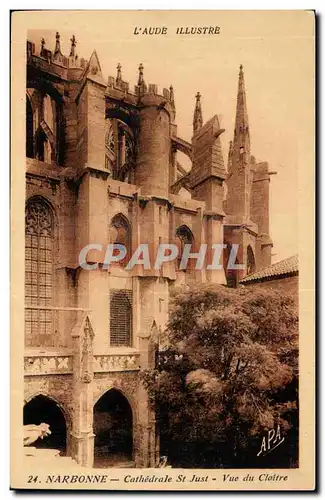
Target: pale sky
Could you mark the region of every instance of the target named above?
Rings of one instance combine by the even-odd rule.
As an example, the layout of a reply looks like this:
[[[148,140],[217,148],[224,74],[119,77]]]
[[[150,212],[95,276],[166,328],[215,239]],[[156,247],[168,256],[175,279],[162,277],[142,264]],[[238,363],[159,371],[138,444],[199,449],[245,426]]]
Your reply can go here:
[[[157,83],[159,91],[172,84],[175,92],[177,135],[191,141],[193,113],[196,92],[200,90],[204,123],[215,114],[219,115],[221,126],[227,130],[221,137],[225,162],[227,157],[229,140],[233,138],[239,65],[243,63],[251,137],[251,152],[258,161],[268,161],[270,170],[278,173],[271,177],[270,222],[270,233],[274,243],[273,262],[284,259],[298,252],[298,212],[303,213],[304,176],[313,175],[314,139],[314,65],[313,14],[303,11],[156,11],[44,12],[40,14],[31,12],[26,18],[26,28],[42,30],[28,35],[39,49],[41,35],[46,39],[46,47],[53,50],[55,45],[55,32],[60,31],[62,52],[69,56],[70,38],[74,33],[77,40],[77,54],[89,60],[93,48],[97,51],[104,79],[115,75],[117,63],[121,62],[123,79],[130,82],[131,89],[137,83],[138,63],[143,62],[145,83]],[[175,35],[177,26],[221,26],[220,35]],[[146,36],[133,34],[135,26],[167,26],[167,35]]]

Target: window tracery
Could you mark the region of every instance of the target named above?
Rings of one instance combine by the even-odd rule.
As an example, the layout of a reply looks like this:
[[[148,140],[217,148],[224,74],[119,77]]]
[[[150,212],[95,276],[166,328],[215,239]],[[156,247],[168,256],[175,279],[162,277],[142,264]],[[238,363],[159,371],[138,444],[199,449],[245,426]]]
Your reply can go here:
[[[52,211],[48,205],[42,200],[34,200],[28,204],[26,209],[25,232],[25,300],[27,308],[25,314],[25,332],[28,345],[50,345],[52,340],[51,336],[53,332],[53,311],[45,308],[28,308],[28,306],[48,306],[52,305],[53,297],[53,245],[54,239],[53,216]]]

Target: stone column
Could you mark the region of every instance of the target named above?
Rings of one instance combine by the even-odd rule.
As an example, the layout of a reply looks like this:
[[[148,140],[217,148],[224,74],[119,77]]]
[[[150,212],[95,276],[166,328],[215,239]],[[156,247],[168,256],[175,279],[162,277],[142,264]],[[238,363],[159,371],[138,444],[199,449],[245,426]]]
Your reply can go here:
[[[94,447],[93,418],[93,338],[94,334],[90,322],[89,317],[85,316],[79,325],[75,329],[72,334],[73,338],[74,365],[73,368],[73,387],[74,409],[71,435],[70,437],[72,458],[79,464],[86,467],[93,467]]]
[[[148,392],[142,383],[140,383],[138,391],[138,411],[139,419],[136,430],[137,434],[136,440],[135,459],[136,467],[154,467],[156,462],[156,428],[155,413],[149,400]],[[142,370],[150,369],[153,361],[151,350],[150,333],[139,334],[140,365]]]

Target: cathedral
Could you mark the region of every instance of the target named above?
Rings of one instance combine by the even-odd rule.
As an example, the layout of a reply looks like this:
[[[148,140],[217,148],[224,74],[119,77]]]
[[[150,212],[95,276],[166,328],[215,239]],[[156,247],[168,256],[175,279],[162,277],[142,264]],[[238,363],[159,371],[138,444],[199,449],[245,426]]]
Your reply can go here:
[[[25,290],[24,424],[49,423],[52,434],[38,445],[60,450],[61,454],[86,467],[154,467],[159,459],[159,437],[154,408],[141,381],[140,372],[155,365],[155,340],[166,324],[170,291],[176,287],[208,282],[236,287],[242,278],[271,265],[272,240],[269,235],[269,195],[270,173],[267,162],[257,163],[251,153],[250,136],[243,67],[239,71],[234,137],[229,146],[227,166],[224,162],[220,137],[223,132],[216,114],[204,122],[199,92],[195,98],[192,141],[188,142],[178,135],[176,119],[177,104],[172,86],[160,92],[156,84],[146,82],[144,67],[139,65],[136,85],[132,87],[123,78],[121,64],[117,66],[116,76],[105,78],[95,50],[87,61],[76,54],[76,38],[72,35],[70,54],[61,53],[60,36],[57,32],[54,49],[48,49],[43,38],[38,46],[27,40],[26,79],[26,179]],[[146,244],[153,255],[161,243],[175,243],[181,251],[187,243],[195,250],[203,245],[224,244],[223,264],[217,269],[197,269],[191,262],[186,269],[180,269],[179,260],[164,263],[159,270],[137,265],[128,270],[124,259],[108,267],[104,265],[105,252],[92,247],[87,254],[87,263],[94,268],[90,271],[79,265],[80,250],[93,243],[106,248],[109,243],[123,244],[129,254],[141,244]],[[227,262],[233,245],[238,245],[237,263],[242,264],[241,269],[228,269]],[[181,165],[177,157],[179,151],[189,158],[190,169]]]

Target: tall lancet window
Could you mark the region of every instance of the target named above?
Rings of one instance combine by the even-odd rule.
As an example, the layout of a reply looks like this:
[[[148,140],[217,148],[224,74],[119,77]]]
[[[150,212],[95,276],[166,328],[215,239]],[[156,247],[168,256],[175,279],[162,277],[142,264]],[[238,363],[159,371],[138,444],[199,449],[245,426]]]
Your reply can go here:
[[[25,241],[25,301],[26,305],[25,316],[25,328],[26,344],[30,346],[49,346],[53,345],[53,311],[45,308],[53,304],[53,260],[54,226],[53,214],[51,209],[45,201],[40,199],[36,199],[28,203],[26,210]]]

